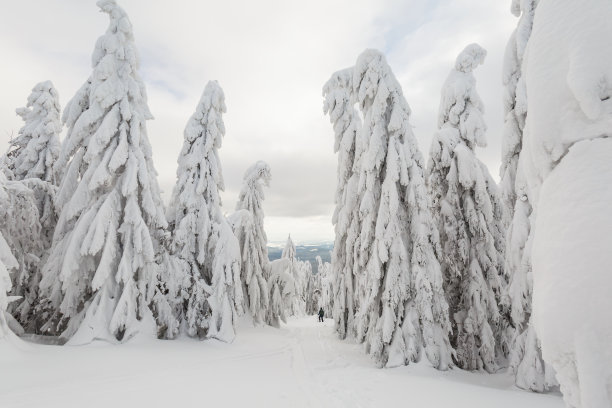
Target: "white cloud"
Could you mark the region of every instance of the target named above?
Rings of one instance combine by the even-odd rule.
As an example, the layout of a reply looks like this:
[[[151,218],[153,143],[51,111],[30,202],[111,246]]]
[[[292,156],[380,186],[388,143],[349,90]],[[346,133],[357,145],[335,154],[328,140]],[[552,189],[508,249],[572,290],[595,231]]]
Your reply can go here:
[[[228,2],[125,0],[120,2],[131,17],[141,58],[141,73],[148,87],[149,105],[156,119],[148,126],[161,186],[168,196],[175,179],[176,161],[182,142],[182,131],[208,80],[217,79],[225,91],[228,111],[225,117],[227,133],[220,153],[225,177],[224,210],[229,213],[233,210],[244,170],[258,159],[269,161],[274,176],[265,203],[269,240],[282,241],[290,231],[297,240],[332,238],[331,216],[335,183],[335,161],[332,128],[322,113],[321,87],[332,72],[351,65],[364,48],[379,48],[387,53],[413,111],[412,121],[424,155],[428,152],[431,135],[435,129],[439,91],[456,55],[468,42],[479,41],[489,52],[488,62],[477,73],[480,91],[488,110],[490,148],[483,151],[482,157],[496,177],[499,158],[501,127],[501,58],[506,40],[515,22],[506,5],[490,0],[384,0],[238,1]],[[98,13],[94,1],[70,0],[38,0],[4,5],[0,23],[0,44],[3,54],[0,78],[3,95],[0,99],[0,142],[4,146],[10,132],[16,133],[21,125],[13,110],[23,105],[31,88],[37,81],[53,79],[64,105],[90,74],[90,54],[96,39],[106,29],[106,17]]]

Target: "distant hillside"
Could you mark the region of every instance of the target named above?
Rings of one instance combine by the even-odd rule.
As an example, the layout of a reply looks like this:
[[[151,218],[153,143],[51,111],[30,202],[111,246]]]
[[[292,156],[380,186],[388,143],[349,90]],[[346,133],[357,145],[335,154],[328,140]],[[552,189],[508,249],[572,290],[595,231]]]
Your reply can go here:
[[[325,243],[307,244],[296,245],[296,253],[299,260],[311,262],[313,273],[318,273],[317,269],[316,256],[320,256],[323,262],[331,262],[331,252],[333,248],[333,243],[329,242],[323,242]],[[284,243],[276,244],[272,242],[268,248],[269,259],[272,261],[280,258],[284,247]]]

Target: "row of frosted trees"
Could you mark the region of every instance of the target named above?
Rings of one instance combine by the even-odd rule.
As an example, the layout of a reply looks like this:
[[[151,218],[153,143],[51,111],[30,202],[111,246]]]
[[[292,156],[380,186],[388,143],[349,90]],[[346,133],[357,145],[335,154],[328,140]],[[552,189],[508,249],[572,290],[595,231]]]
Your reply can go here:
[[[321,307],[334,316],[339,336],[358,339],[381,366],[393,367],[420,360],[424,354],[435,367],[443,370],[452,366],[493,372],[509,364],[521,387],[542,392],[554,382],[543,360],[530,322],[532,286],[529,255],[530,205],[518,167],[526,109],[526,94],[520,70],[537,0],[514,1],[513,10],[521,19],[508,44],[504,74],[506,119],[500,189],[474,151],[486,144],[483,105],[476,91],[473,70],[484,61],[486,52],[474,43],[461,52],[443,87],[438,120],[427,167],[409,122],[411,112],[400,86],[381,52],[366,50],[353,67],[336,72],[324,86],[324,108],[333,123],[338,160],[338,184],[333,222],[337,231],[331,266],[319,262],[319,274],[313,276],[308,263],[298,261],[290,238],[280,260],[268,261],[262,205],[270,174],[268,165],[259,161],[247,170],[235,213],[226,219],[221,210],[222,172],[218,154],[225,131],[222,116],[225,111],[224,93],[216,82],[209,82],[185,130],[174,192],[168,209],[162,205],[145,124],[150,118],[144,83],[140,80],[131,24],[122,9],[112,0],[100,0],[97,5],[110,16],[109,29],[98,40],[92,58],[93,73],[67,105],[61,121],[58,96],[50,81],[35,86],[26,107],[17,111],[26,121],[1,164],[4,175],[0,181],[0,232],[0,307],[11,312],[8,323],[0,312],[0,336],[10,327],[32,333],[55,335],[81,343],[96,339],[122,340],[152,329],[161,337],[174,338],[181,330],[192,336],[232,340],[237,316],[245,312],[256,322],[277,325],[289,314],[312,313]],[[58,140],[63,123],[68,128],[64,142]]]
[[[36,84],[24,108],[16,110],[25,123],[1,162],[0,195],[0,309],[11,313],[0,313],[0,336],[7,334],[9,327],[21,334],[50,335],[76,344],[98,339],[122,341],[141,333],[155,333],[162,338],[173,338],[180,332],[199,338],[215,338],[226,341],[234,338],[237,315],[246,314],[256,323],[278,324],[288,315],[305,312],[309,266],[295,258],[295,245],[289,240],[282,260],[269,263],[263,213],[264,188],[272,178],[269,166],[261,160],[246,170],[235,213],[226,218],[222,213],[219,193],[224,187],[219,153],[225,131],[223,116],[226,109],[223,91],[216,81],[209,82],[184,131],[184,143],[178,159],[177,179],[168,209],[162,203],[145,122],[151,119],[145,87],[138,73],[138,61],[131,24],[125,12],[112,0],[100,0],[97,4],[111,19],[106,33],[98,39],[92,57],[93,72],[64,109],[61,121],[58,94],[50,81]],[[67,131],[61,144],[59,137],[64,125]]]
[[[513,12],[521,19],[507,46],[504,73],[504,103],[506,112],[500,187],[476,155],[475,148],[486,146],[486,126],[483,119],[483,104],[476,91],[474,69],[485,61],[486,51],[476,44],[469,45],[460,53],[441,91],[437,130],[434,135],[427,167],[409,123],[411,112],[399,84],[382,54],[369,49],[359,56],[354,66],[334,73],[324,87],[324,111],[328,114],[335,133],[335,150],[338,155],[336,209],[333,218],[336,236],[332,259],[334,300],[333,315],[339,336],[363,342],[366,350],[382,366],[391,367],[419,361],[424,353],[434,367],[443,370],[455,365],[464,369],[494,372],[509,365],[519,387],[542,392],[554,384],[554,376],[542,360],[539,344],[530,322],[532,286],[529,253],[530,208],[522,175],[517,171],[526,114],[526,96],[520,66],[530,32],[537,0],[513,2]]]

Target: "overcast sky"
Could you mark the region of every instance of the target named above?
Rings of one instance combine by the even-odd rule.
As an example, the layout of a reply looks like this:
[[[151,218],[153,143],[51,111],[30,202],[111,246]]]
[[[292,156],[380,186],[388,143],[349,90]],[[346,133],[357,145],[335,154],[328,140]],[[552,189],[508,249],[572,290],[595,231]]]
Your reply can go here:
[[[336,158],[333,152],[333,129],[323,114],[321,88],[333,71],[353,65],[358,55],[368,47],[384,51],[411,107],[414,132],[426,157],[436,127],[440,90],[457,54],[468,44],[476,41],[489,51],[485,64],[476,71],[479,92],[486,106],[489,146],[476,152],[498,179],[503,118],[502,107],[501,65],[506,42],[516,22],[510,11],[510,0],[273,0],[245,1],[159,0],[118,0],[131,18],[141,59],[141,74],[147,87],[150,108],[155,118],[147,124],[164,200],[168,202],[176,177],[176,162],[183,140],[183,128],[194,110],[207,81],[217,79],[227,95],[226,134],[220,153],[227,190],[222,195],[224,213],[233,212],[244,171],[258,159],[270,163],[273,178],[264,203],[268,241],[283,241],[289,232],[298,243],[334,239],[331,217],[336,180]],[[0,18],[0,47],[3,56],[0,66],[0,148],[5,151],[10,135],[16,135],[21,124],[14,109],[24,105],[32,87],[39,81],[51,79],[60,93],[60,103],[64,106],[91,73],[91,55],[96,39],[107,29],[108,17],[98,12],[95,0],[30,0],[3,2]]]

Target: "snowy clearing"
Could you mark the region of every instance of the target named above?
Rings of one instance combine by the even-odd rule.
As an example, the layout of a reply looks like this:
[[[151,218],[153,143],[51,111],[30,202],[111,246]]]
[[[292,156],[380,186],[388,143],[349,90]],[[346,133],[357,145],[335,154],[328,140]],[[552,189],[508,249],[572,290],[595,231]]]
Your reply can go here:
[[[203,342],[185,338],[172,341],[138,339],[116,346],[99,341],[87,346],[46,346],[21,342],[16,346],[3,342],[0,349],[0,400],[3,408],[26,407],[168,407],[192,406],[206,401],[208,406],[295,407],[384,407],[408,404],[414,407],[515,407],[562,408],[564,403],[559,395],[545,395],[521,391],[513,386],[514,379],[508,374],[486,374],[470,373],[456,369],[448,372],[437,371],[426,363],[391,369],[377,369],[370,358],[363,354],[361,346],[338,340],[334,333],[332,319],[318,324],[316,316],[293,318],[280,329],[265,327],[241,327],[233,344],[226,344],[213,340]]]

